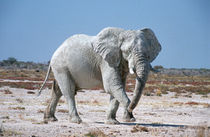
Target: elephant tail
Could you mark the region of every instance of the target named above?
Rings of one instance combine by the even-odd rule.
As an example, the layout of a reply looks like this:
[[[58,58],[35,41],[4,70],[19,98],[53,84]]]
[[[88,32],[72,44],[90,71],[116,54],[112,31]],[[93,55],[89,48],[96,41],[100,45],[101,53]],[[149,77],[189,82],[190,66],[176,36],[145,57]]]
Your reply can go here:
[[[44,88],[45,85],[49,77],[51,70],[51,66],[49,65],[47,73],[44,81],[40,89],[39,90],[38,96],[40,96],[41,93],[43,88]]]

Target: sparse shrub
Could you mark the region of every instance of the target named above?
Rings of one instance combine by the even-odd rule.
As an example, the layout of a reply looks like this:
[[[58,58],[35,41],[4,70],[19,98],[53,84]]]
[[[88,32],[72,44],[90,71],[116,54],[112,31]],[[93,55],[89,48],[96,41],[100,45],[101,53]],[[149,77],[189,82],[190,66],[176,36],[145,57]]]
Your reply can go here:
[[[151,92],[145,91],[144,94],[146,96],[152,96]]]
[[[204,103],[204,107],[206,108],[210,108],[210,104],[206,103]]]
[[[160,91],[161,91],[162,94],[168,94],[167,90],[168,91],[169,91],[169,87],[165,85],[162,85],[162,84],[158,86]]]
[[[189,95],[186,95],[183,97],[192,98],[192,94],[187,94]]]
[[[200,103],[196,102],[191,101],[191,102],[184,103],[187,105],[200,105],[198,104]]]
[[[86,101],[81,100],[76,102],[78,102],[78,104],[92,105],[96,106],[95,105],[101,106],[99,105],[101,105],[101,102],[99,102],[96,100],[91,101],[85,100]]]
[[[163,69],[164,67],[160,65],[156,65],[158,66],[153,66],[155,67],[153,68],[158,70],[159,69]]]
[[[99,104],[100,103],[96,100],[95,100],[91,103],[95,104]]]
[[[19,98],[15,100],[19,103],[23,103],[23,100]]]
[[[36,112],[40,113],[44,113],[44,111],[40,109]]]
[[[65,109],[58,109],[58,112],[64,113],[68,113],[69,111]]]
[[[4,92],[4,94],[14,94],[8,89],[3,89],[5,90],[0,90],[0,92]]]
[[[171,98],[178,98],[179,96],[178,92],[177,94],[176,92],[175,95]]]
[[[11,130],[3,130],[2,134],[0,131],[0,137],[2,135],[6,137],[13,136],[20,136],[24,135],[20,132],[15,131]]]
[[[194,128],[198,130],[197,131],[196,137],[209,137],[209,136],[208,132],[209,134],[208,127],[206,126],[201,126]]]
[[[161,90],[162,94],[167,94],[169,93],[165,90]]]
[[[143,91],[143,94],[146,96],[153,96],[155,94],[155,90],[158,88],[155,86],[147,86],[147,84]]]
[[[8,116],[2,116],[1,119],[10,119],[10,117]]]
[[[160,89],[159,88],[156,92],[157,97],[158,96],[162,96],[162,93]]]
[[[5,65],[8,64],[10,65],[16,63],[17,61],[18,60],[13,57],[9,57],[7,60],[3,60],[3,62]]]
[[[21,107],[19,106],[17,107],[9,107],[9,109],[18,110],[25,110],[25,107]]]
[[[131,133],[140,132],[149,132],[148,128],[143,126],[136,125],[131,129]]]
[[[89,104],[91,102],[89,101],[84,101],[80,100],[82,101],[77,101],[78,104]]]
[[[34,94],[36,93],[32,91],[28,91],[27,94]]]
[[[63,103],[61,104],[65,103],[65,100],[60,99],[59,102],[59,103]]]
[[[182,102],[174,102],[174,104],[180,106],[184,105],[184,103]]]
[[[102,130],[96,129],[98,130],[93,130],[83,136],[90,137],[108,137],[106,134],[101,131]]]
[[[7,89],[6,91],[5,89],[5,94],[12,94],[12,92],[11,91]]]
[[[208,98],[208,95],[204,95],[201,97],[205,98]]]

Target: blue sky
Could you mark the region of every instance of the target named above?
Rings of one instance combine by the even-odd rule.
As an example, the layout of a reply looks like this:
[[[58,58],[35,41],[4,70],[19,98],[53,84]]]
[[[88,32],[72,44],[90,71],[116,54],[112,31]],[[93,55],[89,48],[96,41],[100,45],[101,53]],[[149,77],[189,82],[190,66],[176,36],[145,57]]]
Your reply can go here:
[[[53,53],[65,39],[72,35],[81,33],[91,35],[95,35],[102,29],[109,26],[114,27],[118,27],[126,29],[140,29],[145,27],[149,27],[154,31],[162,46],[162,50],[152,65],[161,65],[167,68],[210,68],[210,0],[102,0],[30,0],[0,0],[0,60],[6,59],[9,57],[14,57],[19,60],[22,61],[47,62],[51,57]]]

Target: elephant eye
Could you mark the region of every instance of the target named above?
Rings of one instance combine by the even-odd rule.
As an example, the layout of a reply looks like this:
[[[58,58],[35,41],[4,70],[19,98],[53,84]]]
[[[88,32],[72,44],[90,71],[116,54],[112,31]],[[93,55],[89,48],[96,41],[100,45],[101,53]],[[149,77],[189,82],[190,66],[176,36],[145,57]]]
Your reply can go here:
[[[148,54],[147,59],[150,59],[150,56]]]
[[[132,51],[132,49],[130,47],[128,50],[128,53],[131,53]]]

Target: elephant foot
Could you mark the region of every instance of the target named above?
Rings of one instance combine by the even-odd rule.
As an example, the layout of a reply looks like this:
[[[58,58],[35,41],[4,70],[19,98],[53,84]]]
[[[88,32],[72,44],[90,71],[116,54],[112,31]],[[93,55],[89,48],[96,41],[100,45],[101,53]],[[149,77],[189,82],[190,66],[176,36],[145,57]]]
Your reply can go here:
[[[125,122],[135,122],[136,120],[133,115],[132,112],[125,111],[127,112],[124,113],[123,120]]]
[[[107,119],[105,123],[106,124],[114,124],[112,125],[116,124],[120,124],[120,122],[115,119],[109,118],[111,119]]]
[[[70,117],[69,121],[73,123],[75,123],[80,124],[82,121],[80,117],[78,116],[73,116],[75,117]]]
[[[132,118],[123,118],[123,121],[126,122],[135,122],[136,120],[134,117]]]
[[[58,120],[54,115],[52,116],[48,115],[47,117],[45,114],[44,118],[44,122],[51,122],[58,121]]]

